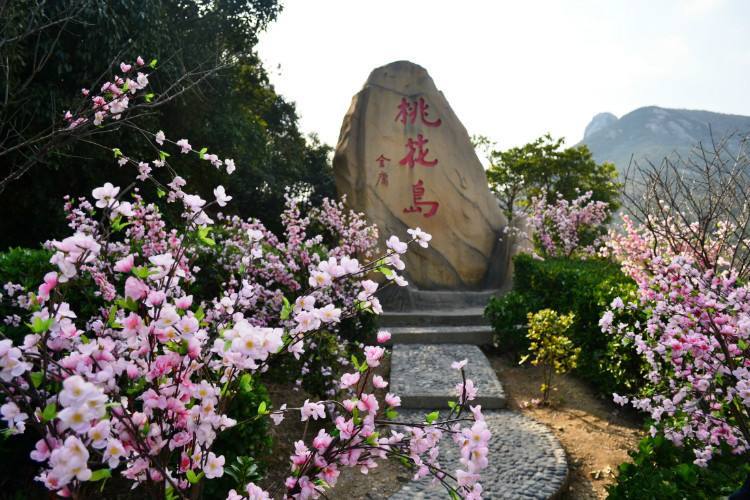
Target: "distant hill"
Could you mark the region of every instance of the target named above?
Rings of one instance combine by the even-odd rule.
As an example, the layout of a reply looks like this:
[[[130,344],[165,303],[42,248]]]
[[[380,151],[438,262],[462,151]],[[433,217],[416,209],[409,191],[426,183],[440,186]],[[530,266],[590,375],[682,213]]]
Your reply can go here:
[[[628,166],[632,158],[639,161],[647,158],[656,163],[675,152],[685,156],[699,141],[706,145],[711,145],[711,133],[716,140],[732,133],[746,135],[750,133],[750,117],[695,110],[672,109],[650,106],[637,109],[619,118],[610,113],[597,113],[586,128],[582,142],[588,146],[597,162],[609,161],[614,163],[622,173]]]

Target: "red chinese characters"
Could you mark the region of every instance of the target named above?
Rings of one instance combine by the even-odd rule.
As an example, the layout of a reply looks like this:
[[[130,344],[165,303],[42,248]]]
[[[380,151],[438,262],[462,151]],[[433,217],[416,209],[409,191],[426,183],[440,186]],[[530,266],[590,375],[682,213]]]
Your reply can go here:
[[[424,201],[425,190],[423,182],[420,178],[412,187],[412,205],[402,211],[405,213],[413,213],[417,212],[422,213],[425,218],[433,217],[436,214],[439,207],[439,202],[435,201]],[[427,210],[423,210],[424,207]]]
[[[408,125],[431,127],[440,127],[442,122],[440,118],[434,118],[430,116],[428,105],[423,97],[411,100],[403,97],[397,107],[398,111],[394,121],[403,123],[404,127]],[[404,157],[399,160],[399,165],[413,168],[417,165],[432,168],[438,164],[438,159],[429,157],[430,150],[426,146],[429,141],[422,133],[417,133],[416,139],[412,137],[408,138],[405,147],[407,151]],[[402,209],[404,213],[420,213],[426,218],[434,216],[439,208],[439,202],[432,200],[424,200],[426,192],[424,181],[420,178],[411,188],[412,201],[410,207]],[[383,169],[390,160],[381,154],[376,160],[379,164],[381,170],[375,185],[388,185],[388,175]]]
[[[385,162],[390,162],[390,159],[381,154],[375,161],[378,162],[380,168],[385,168]]]
[[[439,127],[441,124],[441,119],[431,120],[428,117],[429,112],[427,111],[429,106],[425,101],[423,97],[419,97],[419,99],[415,101],[409,102],[406,98],[402,98],[398,108],[398,113],[394,121],[400,121],[405,125],[408,123],[414,125],[418,118],[425,126],[432,127]]]
[[[388,174],[383,170],[386,162],[390,162],[390,159],[381,154],[375,161],[379,164],[380,170],[376,183],[376,185],[382,185],[386,187],[388,186]]]
[[[425,147],[428,140],[424,138],[422,134],[419,133],[416,140],[409,138],[406,145],[408,151],[404,158],[399,161],[399,164],[403,166],[408,165],[411,169],[417,164],[427,167],[433,167],[438,164],[438,159],[428,160],[426,158],[429,153],[429,149]]]
[[[384,171],[380,171],[376,182],[376,185],[382,185],[387,187],[388,185],[388,174]]]

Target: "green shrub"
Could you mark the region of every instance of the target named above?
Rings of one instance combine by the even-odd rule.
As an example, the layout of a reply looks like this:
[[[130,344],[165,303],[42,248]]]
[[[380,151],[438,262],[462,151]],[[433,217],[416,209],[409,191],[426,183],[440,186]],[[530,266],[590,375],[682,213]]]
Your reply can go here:
[[[10,282],[24,286],[28,292],[36,293],[46,273],[59,270],[49,262],[53,252],[44,249],[14,248],[4,252],[0,252],[0,287],[6,283]],[[91,317],[98,311],[102,304],[101,298],[96,295],[96,290],[84,287],[80,283],[73,281],[60,286],[67,287],[66,298],[71,307],[80,316]],[[0,331],[16,343],[20,343],[28,332],[28,328],[24,324],[18,326],[0,325]],[[0,317],[4,317],[14,314],[22,315],[17,307],[12,306],[6,295],[0,302]],[[5,294],[5,290],[0,289],[0,293]]]
[[[661,435],[646,437],[639,444],[638,449],[629,452],[633,462],[627,462],[620,465],[616,482],[607,487],[609,499],[614,500],[708,499],[723,498],[740,488],[750,470],[750,466],[740,457],[729,454],[715,456],[706,468],[702,468],[692,463],[695,457],[691,449],[677,447]]]
[[[541,365],[543,369],[544,379],[541,388],[542,396],[542,403],[547,403],[549,399],[549,393],[552,387],[552,379],[553,373],[563,374],[576,367],[577,359],[580,353],[580,348],[575,346],[567,334],[574,321],[574,313],[562,315],[551,309],[544,309],[536,313],[528,313],[528,337],[530,341],[529,350],[530,354],[523,357],[522,363],[533,356],[531,363],[536,366]]]
[[[525,324],[527,314],[544,308],[553,309],[562,313],[575,313],[575,321],[570,330],[570,336],[576,346],[582,348],[575,374],[594,385],[597,390],[609,396],[614,392],[631,392],[639,386],[645,372],[643,362],[628,339],[602,333],[598,322],[614,298],[618,296],[625,298],[635,293],[635,283],[623,273],[618,265],[609,261],[598,259],[583,260],[562,258],[550,258],[542,261],[524,254],[514,257],[514,277],[513,290],[501,298],[493,298],[484,313],[492,323],[496,336],[495,344],[519,355],[524,355],[529,343],[524,338],[526,332],[518,329],[516,325]]]
[[[495,333],[495,346],[513,354],[517,357],[528,350],[529,342],[527,335],[527,313],[541,308],[540,302],[532,295],[513,290],[499,298],[492,297],[485,311],[485,315],[493,326]]]
[[[258,409],[261,403],[265,402],[268,407],[271,403],[267,388],[246,373],[240,379],[240,389],[236,397],[229,406],[227,414],[237,421],[237,425],[220,434],[215,442],[214,451],[217,455],[225,455],[225,467],[237,467],[250,461],[254,477],[249,478],[255,481],[265,470],[264,459],[269,458],[272,447],[272,440],[268,431],[269,419],[265,417],[258,418]],[[232,488],[238,489],[237,480],[230,474],[226,474],[222,477],[205,483],[205,498],[218,498]]]
[[[3,284],[9,281],[22,285],[27,288],[32,289],[36,288],[42,281],[45,274],[53,269],[49,261],[52,255],[50,251],[41,249],[13,248],[7,251],[0,253],[0,282]]]
[[[0,318],[18,313],[18,308],[11,305],[9,298],[2,286],[9,282],[22,285],[29,289],[34,290],[42,283],[44,275],[52,269],[49,263],[51,252],[40,249],[14,248],[0,254],[0,294],[4,295],[0,303]],[[22,436],[15,436],[11,439],[7,434],[0,437],[0,468],[7,471],[14,470],[13,474],[5,474],[0,481],[0,488],[4,491],[25,491],[29,498],[45,496],[44,489],[32,479],[37,471],[38,464],[30,459],[29,450],[33,448],[38,437],[30,431]],[[16,342],[20,342],[28,332],[28,327],[22,324],[16,327],[0,323],[0,332]]]

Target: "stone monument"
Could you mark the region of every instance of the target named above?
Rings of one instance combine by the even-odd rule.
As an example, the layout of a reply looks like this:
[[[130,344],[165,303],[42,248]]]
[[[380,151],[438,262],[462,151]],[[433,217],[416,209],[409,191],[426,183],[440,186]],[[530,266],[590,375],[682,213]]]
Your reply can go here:
[[[409,61],[397,61],[372,71],[362,90],[355,95],[344,119],[333,163],[336,186],[340,195],[345,195],[349,207],[365,214],[368,220],[378,225],[381,237],[381,247],[385,248],[384,241],[391,233],[407,239],[407,228],[419,227],[433,235],[429,249],[412,246],[406,257],[406,275],[412,288],[419,290],[475,291],[501,289],[505,283],[510,250],[501,235],[506,222],[495,198],[489,190],[485,172],[476,154],[467,132],[425,69]]]

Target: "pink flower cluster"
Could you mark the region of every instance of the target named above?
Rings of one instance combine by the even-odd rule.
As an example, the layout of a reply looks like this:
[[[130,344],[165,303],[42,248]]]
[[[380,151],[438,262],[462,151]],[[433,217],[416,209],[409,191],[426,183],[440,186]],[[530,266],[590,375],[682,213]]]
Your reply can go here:
[[[622,261],[624,268],[639,286],[637,299],[627,302],[616,298],[600,323],[604,332],[618,332],[629,337],[650,366],[649,383],[644,393],[630,397],[615,395],[615,401],[620,404],[630,403],[636,408],[649,413],[659,430],[677,445],[687,445],[695,450],[695,463],[703,466],[725,445],[737,454],[747,453],[750,436],[747,425],[750,415],[750,286],[746,283],[740,283],[731,268],[718,272],[714,266],[706,268],[702,260],[691,253],[688,245],[680,248],[655,243],[653,233],[625,218],[625,234],[613,234],[609,245],[612,253]],[[645,323],[622,320],[628,310],[643,310],[647,319]]]
[[[355,360],[356,371],[343,374],[340,381],[342,389],[348,391],[349,397],[340,401],[305,402],[301,408],[282,408],[271,415],[278,426],[286,413],[299,410],[302,421],[330,418],[334,425],[332,430],[321,429],[308,445],[302,440],[295,442],[295,452],[291,459],[291,476],[286,479],[287,490],[294,499],[318,498],[325,490],[325,485],[335,486],[343,467],[356,467],[366,474],[377,465],[377,460],[393,457],[409,460],[415,466],[415,479],[431,474],[451,492],[463,498],[481,498],[480,471],[487,467],[488,445],[491,434],[485,423],[479,406],[471,407],[472,418],[460,417],[466,406],[458,403],[444,421],[437,421],[429,415],[424,423],[407,425],[397,424],[389,435],[382,434],[396,414],[395,409],[401,405],[400,397],[388,392],[379,401],[377,392],[384,390],[388,384],[372,370],[379,366],[386,351],[380,346],[367,346],[361,364]],[[452,436],[455,443],[460,448],[461,462],[466,468],[450,472],[441,469],[439,461],[439,443],[445,433]],[[229,498],[254,498],[253,494],[258,494],[257,486],[251,483],[248,487],[248,497],[242,497],[234,491]],[[476,393],[468,395],[462,390],[459,395],[466,401],[474,399]],[[473,386],[470,379],[465,384]],[[461,426],[468,421],[471,426]],[[459,368],[463,376],[463,364]]]
[[[534,197],[531,201],[532,211],[529,221],[543,254],[547,256],[564,256],[569,257],[575,254],[579,254],[583,256],[595,254],[599,243],[597,231],[600,225],[609,217],[608,204],[604,202],[591,200],[592,192],[588,191],[571,202],[559,196],[555,203],[548,203],[545,196]],[[583,243],[587,237],[593,238],[594,242],[587,244]]]
[[[217,199],[209,203],[183,189],[187,183],[176,175],[166,187],[158,183],[143,164],[124,158],[118,149],[114,155],[138,166],[138,179],[154,182],[170,202],[180,201],[184,209],[180,226],[169,229],[157,204],[146,202],[135,187],[123,189],[108,183],[93,190],[91,199],[66,200],[65,210],[73,235],[47,244],[52,251],[51,269],[35,293],[6,285],[30,330],[18,344],[0,339],[0,391],[5,397],[0,414],[11,433],[32,433],[39,438],[30,456],[41,465],[37,479],[59,495],[77,497],[84,483],[117,474],[132,483],[167,488],[185,498],[200,490],[200,481],[223,476],[226,458],[213,452],[217,435],[238,423],[226,412],[245,375],[259,375],[279,359],[300,356],[314,347],[321,330],[335,329],[345,317],[382,310],[375,295],[380,285],[364,276],[378,271],[395,283],[405,282],[393,271],[404,269],[399,257],[413,243],[426,246],[431,236],[413,229],[411,241],[389,240],[389,250],[380,258],[370,259],[378,233],[358,214],[344,213],[342,205],[329,201],[311,215],[334,229],[332,249],[324,245],[324,236],[307,237],[309,220],[290,199],[284,218],[288,240],[283,244],[257,222],[215,215],[218,225],[205,210],[212,205],[224,206],[231,199],[220,186],[213,191]],[[345,398],[305,403],[301,409],[258,409],[258,413],[279,422],[287,411],[299,410],[302,420],[332,419],[332,427],[321,430],[311,443],[297,442],[285,498],[316,498],[336,481],[342,467],[355,467],[365,472],[376,466],[376,460],[392,456],[407,460],[422,474],[431,473],[453,493],[477,498],[481,491],[477,474],[486,464],[487,431],[477,406],[470,417],[460,417],[466,405],[476,394],[470,380],[464,380],[457,403],[447,421],[410,425],[406,432],[387,431],[401,399],[387,392],[380,401],[375,393],[388,385],[374,370],[386,355],[383,346],[366,346],[361,362],[353,359],[355,371],[344,374],[339,382],[347,392]],[[454,476],[438,468],[438,442],[445,431],[457,437],[466,469]],[[225,278],[216,296],[194,297],[188,289],[204,278],[197,263],[202,260],[223,269]],[[228,498],[268,498],[268,494],[250,483],[242,495],[232,490]],[[121,95],[143,84],[137,79],[118,84]],[[203,151],[199,154],[216,166],[235,166]],[[71,299],[75,290],[86,290],[88,303],[78,303]],[[192,150],[186,139],[174,143],[185,154]],[[161,131],[153,137],[159,146],[167,140]],[[117,95],[111,84],[106,91]]]
[[[90,106],[75,115],[70,111],[64,112],[64,119],[68,124],[68,128],[75,128],[91,120],[95,126],[101,126],[107,119],[119,120],[124,112],[128,109],[131,100],[138,91],[146,88],[149,83],[148,74],[144,72],[149,68],[153,69],[155,63],[146,67],[145,61],[139,56],[134,63],[128,63],[122,62],[119,67],[121,74],[114,77],[111,81],[107,81],[101,85],[100,93],[96,95],[91,95],[91,91],[86,88],[81,90],[82,95],[90,100]]]

